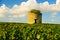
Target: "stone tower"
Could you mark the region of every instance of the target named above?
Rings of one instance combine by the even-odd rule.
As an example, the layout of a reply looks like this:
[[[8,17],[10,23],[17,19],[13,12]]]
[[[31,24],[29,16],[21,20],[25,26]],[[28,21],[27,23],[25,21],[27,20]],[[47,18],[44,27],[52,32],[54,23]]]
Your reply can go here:
[[[38,10],[32,9],[32,10],[28,12],[28,24],[40,23],[42,23],[42,13],[41,15],[40,10]]]

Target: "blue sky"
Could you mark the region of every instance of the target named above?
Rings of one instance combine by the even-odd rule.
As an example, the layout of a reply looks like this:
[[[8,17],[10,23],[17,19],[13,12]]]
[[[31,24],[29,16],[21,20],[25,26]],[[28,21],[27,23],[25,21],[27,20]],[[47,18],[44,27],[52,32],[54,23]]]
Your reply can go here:
[[[26,2],[28,0],[2,0],[0,3],[0,5],[5,4],[7,5],[5,6],[11,7],[15,5],[16,3],[18,5],[25,1]]]
[[[0,7],[2,4],[6,4],[6,6],[11,7],[15,5],[16,3],[18,5],[22,3],[23,2],[29,1],[27,0],[1,0],[0,3]],[[51,1],[53,0],[36,0],[38,4],[39,3],[42,3],[46,1],[47,1],[51,4],[57,3],[56,2],[56,0]]]
[[[60,18],[60,12],[55,12],[58,14],[54,15],[57,17],[52,17],[52,13],[54,12],[41,12],[43,13],[42,16],[42,22],[45,23],[60,23],[59,20],[60,20],[59,16]],[[14,5],[21,5],[23,1],[24,2],[27,2],[29,0],[0,0],[0,8],[4,3],[5,5],[6,6],[11,9],[11,7],[12,9]],[[27,16],[23,17],[25,18],[19,17],[21,18],[12,18],[13,20],[11,21],[17,22],[15,21],[22,22],[27,22]],[[47,1],[49,4],[56,4],[56,0],[51,1],[53,0],[36,0],[38,4],[41,3],[43,3]],[[0,18],[0,21],[9,21],[11,19],[7,16],[12,15],[10,14],[5,13],[5,17],[4,18]]]

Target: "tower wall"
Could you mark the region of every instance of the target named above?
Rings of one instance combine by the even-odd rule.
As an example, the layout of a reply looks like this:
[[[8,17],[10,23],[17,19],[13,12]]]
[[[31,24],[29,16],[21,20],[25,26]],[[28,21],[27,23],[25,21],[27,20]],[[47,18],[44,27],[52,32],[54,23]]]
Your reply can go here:
[[[33,20],[37,19],[36,16],[36,14],[34,13],[29,12],[28,15],[28,24],[34,24],[36,22]]]
[[[41,25],[42,21],[42,12],[41,14],[39,10],[32,9],[32,10],[28,12],[28,24],[40,23]]]

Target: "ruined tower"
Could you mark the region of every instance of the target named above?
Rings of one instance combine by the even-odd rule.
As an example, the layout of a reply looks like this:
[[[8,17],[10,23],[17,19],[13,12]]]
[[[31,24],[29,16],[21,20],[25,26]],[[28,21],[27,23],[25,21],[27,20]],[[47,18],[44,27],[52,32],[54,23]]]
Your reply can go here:
[[[28,24],[40,23],[42,23],[42,12],[41,14],[40,10],[38,10],[32,9],[32,10],[28,12]]]

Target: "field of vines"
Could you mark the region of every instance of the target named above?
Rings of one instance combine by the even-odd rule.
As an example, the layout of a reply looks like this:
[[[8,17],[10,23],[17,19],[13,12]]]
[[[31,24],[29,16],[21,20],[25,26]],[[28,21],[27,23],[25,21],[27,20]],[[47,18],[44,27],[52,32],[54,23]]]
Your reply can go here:
[[[0,23],[0,40],[60,40],[60,25],[58,24],[31,24],[33,25],[29,24],[17,23]]]

